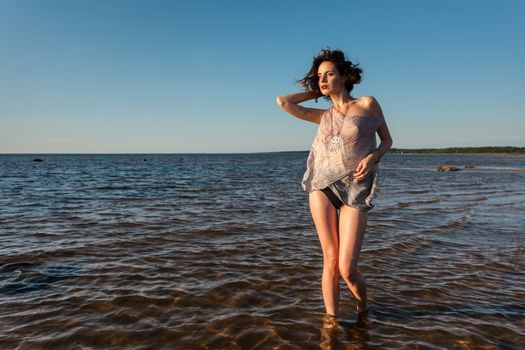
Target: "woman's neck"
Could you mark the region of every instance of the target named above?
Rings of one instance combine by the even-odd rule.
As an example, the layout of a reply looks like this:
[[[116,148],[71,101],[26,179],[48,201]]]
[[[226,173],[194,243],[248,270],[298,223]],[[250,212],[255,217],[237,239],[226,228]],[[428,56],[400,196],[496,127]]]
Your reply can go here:
[[[330,97],[335,108],[342,113],[345,113],[347,108],[346,107],[349,101],[350,102],[356,100],[356,98],[352,97],[352,96],[345,92],[345,93],[336,94],[334,95],[330,95]]]

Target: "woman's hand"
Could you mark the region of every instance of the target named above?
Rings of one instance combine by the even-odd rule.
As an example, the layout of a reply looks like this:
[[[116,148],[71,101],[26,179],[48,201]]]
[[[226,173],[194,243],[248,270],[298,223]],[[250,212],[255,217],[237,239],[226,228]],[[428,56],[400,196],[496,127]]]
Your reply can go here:
[[[364,179],[369,175],[370,175],[378,158],[378,152],[374,151],[361,160],[356,169],[353,176],[357,181],[360,181]]]

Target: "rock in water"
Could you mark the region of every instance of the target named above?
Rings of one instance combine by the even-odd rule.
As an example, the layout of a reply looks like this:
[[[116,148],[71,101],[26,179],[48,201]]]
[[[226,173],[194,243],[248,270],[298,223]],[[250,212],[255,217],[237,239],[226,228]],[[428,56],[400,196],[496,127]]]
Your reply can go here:
[[[35,162],[43,162],[43,160],[39,158],[36,158],[31,161]]]
[[[459,168],[451,165],[442,165],[438,167],[437,171],[442,172],[458,171],[462,169]]]

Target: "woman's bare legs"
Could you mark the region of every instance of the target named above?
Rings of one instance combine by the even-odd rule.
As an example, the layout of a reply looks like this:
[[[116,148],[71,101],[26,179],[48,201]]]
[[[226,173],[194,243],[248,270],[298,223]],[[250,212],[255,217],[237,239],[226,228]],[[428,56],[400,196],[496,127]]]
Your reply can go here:
[[[323,262],[322,289],[324,302],[327,314],[337,316],[339,304],[339,272],[338,267],[339,251],[338,220],[337,211],[326,195],[322,191],[316,190],[309,194],[310,211],[319,237],[323,253]]]
[[[339,235],[340,239],[339,244],[339,271],[358,303],[357,308],[357,312],[364,312],[367,308],[367,300],[366,283],[365,279],[358,269],[358,261],[366,229],[367,221],[367,213],[343,204],[340,210],[339,221]]]

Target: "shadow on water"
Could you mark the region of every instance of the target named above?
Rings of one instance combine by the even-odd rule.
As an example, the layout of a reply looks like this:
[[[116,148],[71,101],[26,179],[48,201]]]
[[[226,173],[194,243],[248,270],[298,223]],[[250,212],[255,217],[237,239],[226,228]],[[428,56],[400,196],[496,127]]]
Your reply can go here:
[[[57,283],[69,278],[78,276],[80,268],[75,265],[61,265],[53,263],[36,263],[23,262],[19,263],[9,263],[0,266],[0,295],[5,295],[10,296],[28,293],[49,288]]]
[[[434,318],[444,316],[452,316],[464,319],[468,318],[477,320],[485,317],[492,316],[499,317],[503,315],[507,320],[515,319],[522,320],[525,313],[525,305],[515,303],[503,304],[499,303],[488,306],[478,305],[461,305],[439,306],[429,307],[414,309],[383,306],[375,309],[374,316],[377,321],[385,321],[397,323],[404,323],[412,319],[429,317]]]

